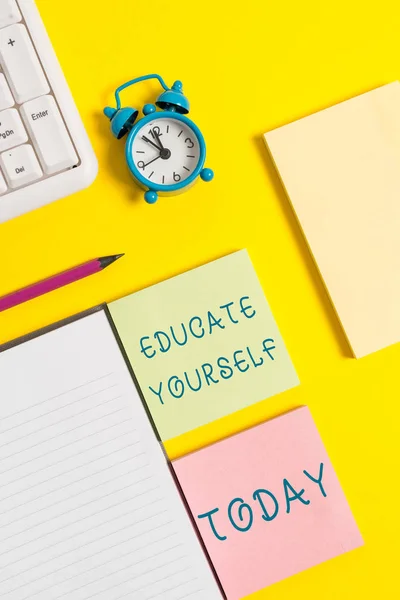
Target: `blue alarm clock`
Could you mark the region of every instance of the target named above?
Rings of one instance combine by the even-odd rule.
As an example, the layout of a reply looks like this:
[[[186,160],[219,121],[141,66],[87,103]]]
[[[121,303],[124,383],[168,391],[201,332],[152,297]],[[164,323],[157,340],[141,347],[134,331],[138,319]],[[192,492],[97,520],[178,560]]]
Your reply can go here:
[[[116,89],[116,108],[106,107],[103,113],[110,119],[112,133],[118,140],[128,134],[126,142],[125,155],[128,167],[136,182],[146,190],[144,197],[147,203],[154,204],[160,195],[168,195],[184,192],[200,177],[203,181],[211,181],[214,175],[211,169],[204,168],[206,149],[204,138],[198,127],[185,115],[189,113],[189,102],[184,95],[181,81],[176,81],[170,89],[158,74],[151,74],[130,80]],[[135,84],[150,79],[157,79],[164,90],[154,104],[146,104],[142,110],[144,116],[136,122],[139,112],[135,108],[121,107],[120,96],[121,91]]]

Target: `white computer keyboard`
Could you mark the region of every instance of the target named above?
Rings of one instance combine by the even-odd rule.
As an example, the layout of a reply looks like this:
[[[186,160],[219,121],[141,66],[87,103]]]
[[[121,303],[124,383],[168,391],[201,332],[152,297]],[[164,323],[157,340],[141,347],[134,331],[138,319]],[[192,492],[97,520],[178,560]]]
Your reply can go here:
[[[97,172],[97,162],[75,105],[36,6],[33,0],[0,0],[0,222],[4,221],[79,190],[91,183]]]

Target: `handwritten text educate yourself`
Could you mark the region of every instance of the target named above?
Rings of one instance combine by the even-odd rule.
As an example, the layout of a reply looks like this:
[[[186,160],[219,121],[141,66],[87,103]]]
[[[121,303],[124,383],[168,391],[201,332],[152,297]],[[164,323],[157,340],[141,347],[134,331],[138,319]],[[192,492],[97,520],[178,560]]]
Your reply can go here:
[[[261,339],[257,351],[248,346],[233,351],[229,356],[220,356],[212,361],[203,363],[196,369],[178,374],[172,374],[167,381],[160,381],[157,385],[149,386],[150,391],[157,397],[162,406],[169,397],[178,399],[183,397],[187,391],[198,392],[205,386],[215,385],[224,380],[228,380],[238,373],[244,373],[252,368],[259,368],[267,362],[276,360],[272,352],[275,348],[275,342],[271,337]],[[258,313],[251,304],[249,296],[242,296],[239,300],[226,303],[202,316],[195,315],[186,322],[176,326],[171,325],[166,331],[161,330],[157,331],[151,336],[144,336],[140,338],[140,352],[149,360],[153,360],[156,356],[165,354],[185,345],[213,335],[218,331],[224,330],[229,327],[233,327],[246,320],[254,319]]]

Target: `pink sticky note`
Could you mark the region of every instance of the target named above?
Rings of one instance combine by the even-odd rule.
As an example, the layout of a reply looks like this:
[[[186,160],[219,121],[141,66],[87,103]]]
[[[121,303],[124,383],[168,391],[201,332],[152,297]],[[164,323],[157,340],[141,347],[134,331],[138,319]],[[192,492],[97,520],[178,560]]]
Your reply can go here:
[[[362,545],[363,541],[343,492],[308,408],[302,407],[293,411],[177,460],[173,464],[191,511],[228,600],[236,600],[289,576]]]

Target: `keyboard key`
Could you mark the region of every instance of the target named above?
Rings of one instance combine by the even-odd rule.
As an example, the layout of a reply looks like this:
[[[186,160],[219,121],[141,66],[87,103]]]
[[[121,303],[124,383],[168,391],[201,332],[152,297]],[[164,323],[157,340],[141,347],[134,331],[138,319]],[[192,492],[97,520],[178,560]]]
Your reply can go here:
[[[7,180],[10,187],[14,189],[24,185],[28,184],[41,178],[43,174],[33,149],[31,145],[26,144],[5,152],[0,155],[0,161]]]
[[[21,14],[16,3],[16,0],[0,0],[0,28],[16,23],[21,21]]]
[[[0,73],[0,110],[2,110],[14,106],[15,103],[4,75]]]
[[[49,87],[43,71],[25,26],[21,24],[15,24],[0,30],[0,61],[7,78],[10,83],[12,92],[17,103],[21,104],[29,100],[48,93]]]
[[[3,176],[0,171],[0,195],[5,193],[7,190],[7,186],[5,180]]]
[[[55,101],[52,96],[44,96],[25,103],[21,108],[21,113],[40,160],[43,169],[46,174],[52,174],[76,165],[79,161],[70,138]]]
[[[0,112],[0,152],[21,144],[27,141],[28,137],[20,116],[18,112],[15,108],[11,108]]]

